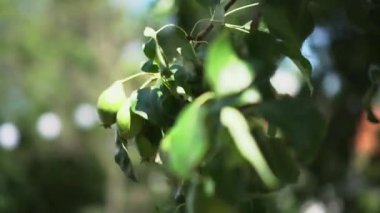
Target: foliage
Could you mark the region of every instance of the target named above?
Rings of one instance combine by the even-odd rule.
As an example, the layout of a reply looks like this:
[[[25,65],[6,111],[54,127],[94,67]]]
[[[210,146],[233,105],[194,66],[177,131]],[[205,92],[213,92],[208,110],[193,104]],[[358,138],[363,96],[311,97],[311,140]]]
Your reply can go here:
[[[190,32],[186,27],[169,24],[157,30],[148,27],[143,31],[146,41],[142,50],[148,59],[141,68],[142,73],[126,79],[122,82],[141,75],[145,75],[150,77],[140,88],[133,92],[135,101],[130,106],[130,115],[139,116],[143,121],[141,131],[137,133],[135,139],[121,136],[116,130],[118,150],[116,161],[124,172],[133,180],[138,181],[140,177],[133,172],[137,164],[132,164],[127,151],[128,145],[135,143],[139,148],[142,161],[159,167],[166,174],[171,186],[173,200],[157,206],[163,211],[214,212],[252,212],[266,205],[264,201],[270,194],[298,181],[301,168],[310,165],[317,155],[326,132],[326,122],[313,98],[314,88],[312,84],[310,63],[301,53],[301,45],[314,28],[313,13],[314,2],[303,0],[262,0],[255,3],[249,2],[238,7],[232,7],[237,1],[213,1],[196,1],[200,6],[213,11],[207,25],[194,36],[197,26],[201,21],[194,24]],[[302,73],[308,92],[298,97],[293,97],[276,94],[269,81],[281,60],[289,57]],[[243,26],[230,23],[230,16],[237,16],[245,10],[251,10],[255,15],[245,20]],[[370,104],[377,87],[373,86],[365,99],[365,106],[372,121],[377,121],[371,110]],[[374,85],[378,85],[377,71],[371,70]],[[140,125],[131,119],[128,126]],[[108,127],[109,121],[103,120]]]

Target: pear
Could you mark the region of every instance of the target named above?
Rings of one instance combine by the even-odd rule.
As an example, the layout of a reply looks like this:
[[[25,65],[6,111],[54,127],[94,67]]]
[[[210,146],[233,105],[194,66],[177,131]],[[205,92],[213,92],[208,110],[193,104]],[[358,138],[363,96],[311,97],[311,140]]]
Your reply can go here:
[[[124,102],[117,113],[116,120],[117,128],[121,137],[124,139],[130,139],[134,137],[141,131],[143,124],[143,118],[136,114],[131,110],[131,99],[127,98]]]
[[[140,134],[135,138],[137,148],[140,155],[143,161],[151,161],[155,159],[155,157],[157,150],[149,140],[147,137],[141,134]]]
[[[119,81],[116,81],[110,86],[101,93],[98,98],[97,107],[99,117],[104,127],[109,128],[110,126],[116,122],[116,117],[117,113],[122,105],[126,99],[126,96],[122,82],[123,81],[117,80]]]

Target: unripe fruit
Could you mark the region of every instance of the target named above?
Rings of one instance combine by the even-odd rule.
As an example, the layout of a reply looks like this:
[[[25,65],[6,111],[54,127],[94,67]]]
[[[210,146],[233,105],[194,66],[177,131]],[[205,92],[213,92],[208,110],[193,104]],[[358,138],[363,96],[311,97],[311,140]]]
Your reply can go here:
[[[108,128],[109,127],[116,122],[116,115],[123,103],[126,99],[126,95],[124,91],[124,87],[123,86],[122,81],[116,81],[100,94],[98,98],[97,107],[99,117],[104,127]]]
[[[142,118],[138,115],[132,112],[131,107],[131,101],[130,99],[126,99],[121,107],[118,112],[116,117],[116,121],[118,130],[121,137],[125,139],[129,139],[134,137],[141,131],[143,123],[143,118]]]
[[[142,159],[143,160],[148,160],[146,161],[154,160],[155,156],[157,150],[149,140],[148,138],[141,134],[137,136],[135,140],[138,151],[139,152]]]

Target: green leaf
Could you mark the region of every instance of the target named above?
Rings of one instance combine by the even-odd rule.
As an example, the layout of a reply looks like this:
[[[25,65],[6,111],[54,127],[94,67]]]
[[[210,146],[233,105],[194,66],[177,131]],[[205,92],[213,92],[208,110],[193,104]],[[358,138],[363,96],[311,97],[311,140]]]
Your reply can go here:
[[[303,162],[310,162],[316,155],[319,149],[320,144],[324,136],[326,126],[326,122],[318,110],[310,100],[306,100],[287,98],[284,99],[265,102],[251,109],[253,113],[262,116],[281,130],[287,142],[294,150],[298,159]]]
[[[282,40],[289,46],[296,49],[300,49],[304,39],[310,34],[314,27],[313,19],[308,9],[309,0],[291,0],[287,1],[279,0],[260,0],[260,7],[263,14],[263,18],[269,29],[271,33],[272,33]]]
[[[180,114],[173,128],[169,132],[163,140],[162,145],[162,149],[169,155],[169,166],[172,171],[179,176],[184,178],[188,178],[194,169],[202,160],[208,148],[208,143],[207,139],[205,122],[206,110],[195,101],[186,107]]]
[[[199,4],[205,7],[211,7],[213,8],[219,4],[220,4],[220,0],[196,0]]]
[[[296,57],[292,57],[290,56],[292,60],[298,68],[302,74],[310,91],[311,95],[313,93],[314,89],[313,85],[311,81],[312,69],[312,67],[310,63],[300,52]]]
[[[179,87],[183,88],[186,93],[186,95],[193,96],[193,95],[197,96],[197,95],[201,94],[204,89],[204,85],[202,81],[201,76],[194,74],[196,73],[192,70],[186,69],[182,66],[177,64],[170,67],[171,70],[174,74],[174,78],[175,84]]]
[[[206,77],[212,88],[215,93],[220,96],[233,94],[241,91],[251,85],[254,77],[254,73],[245,62],[239,59],[235,53],[231,45],[227,34],[222,34],[210,45],[206,60]]]
[[[278,181],[269,166],[257,143],[256,139],[251,135],[249,126],[244,116],[237,110],[233,108],[229,107],[224,107],[221,112],[221,122],[228,130],[234,142],[242,157],[246,159],[255,169],[263,182],[267,185],[268,188],[274,188],[278,185]]]
[[[119,135],[117,133],[116,139],[117,151],[114,157],[115,162],[119,165],[120,169],[122,170],[124,174],[132,180],[136,182],[137,180],[136,174],[135,173],[127,150],[123,143],[123,141]]]
[[[296,182],[300,173],[296,162],[294,158],[291,154],[289,147],[288,148],[282,139],[276,138],[267,138],[264,140],[257,140],[267,160],[270,167],[277,178],[286,183],[292,183]]]
[[[159,72],[159,68],[158,65],[154,64],[155,63],[151,60],[146,61],[143,65],[142,64],[141,70],[148,73],[157,73]]]
[[[154,39],[155,38],[151,38],[144,44],[143,49],[144,54],[149,58],[149,59],[154,60],[156,56],[156,43]]]
[[[173,62],[174,59],[178,59],[181,56],[188,60],[197,60],[194,49],[188,40],[186,32],[183,29],[176,25],[169,25],[166,27],[161,29],[157,34],[157,41],[163,52],[165,56],[169,62]]]
[[[172,95],[170,90],[162,82],[159,86],[148,87],[141,89],[137,90],[137,99],[131,103],[131,108],[133,112],[139,115],[145,119],[158,126],[167,127],[171,126],[174,122],[177,115],[182,108],[184,104],[183,100],[178,99]]]
[[[298,68],[302,74],[311,92],[313,91],[313,86],[311,82],[312,67],[310,63],[301,53],[300,49],[287,46],[284,42],[277,40],[272,34],[258,31],[252,34],[246,34],[245,41],[247,45],[249,57],[257,72],[258,79],[256,80],[262,79],[266,80],[268,78],[273,75],[278,63],[284,56],[288,56],[294,63]]]
[[[156,31],[153,29],[149,27],[147,27],[145,28],[143,33],[145,37],[157,38],[156,37]]]
[[[148,87],[141,89],[137,90],[137,96],[136,101],[131,102],[131,107],[132,111],[147,120],[153,121],[157,121],[161,118],[159,116],[160,114],[158,110],[159,98],[159,89],[154,87]]]
[[[284,54],[290,57],[300,70],[303,75],[311,93],[313,92],[313,87],[311,81],[311,75],[312,67],[306,58],[302,56],[300,51],[302,44],[306,38],[312,31],[314,27],[313,19],[308,8],[309,0],[291,0],[287,1],[277,0],[261,0],[260,5],[263,14],[263,18],[271,34],[279,38],[283,41],[284,49],[283,54]]]

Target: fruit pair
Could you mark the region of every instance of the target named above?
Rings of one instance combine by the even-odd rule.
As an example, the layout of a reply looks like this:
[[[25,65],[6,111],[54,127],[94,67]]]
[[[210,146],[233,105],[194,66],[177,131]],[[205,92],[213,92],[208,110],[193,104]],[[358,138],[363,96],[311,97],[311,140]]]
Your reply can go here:
[[[112,124],[116,123],[119,135],[125,139],[129,139],[135,137],[141,130],[143,122],[143,118],[136,114],[132,112],[131,107],[132,102],[136,101],[137,97],[136,92],[133,92],[129,99],[125,93],[122,81],[118,80],[101,93],[98,99],[97,106],[98,113],[103,126],[109,128]]]

